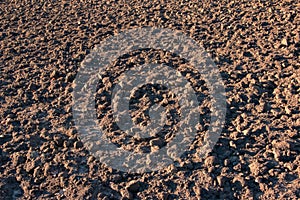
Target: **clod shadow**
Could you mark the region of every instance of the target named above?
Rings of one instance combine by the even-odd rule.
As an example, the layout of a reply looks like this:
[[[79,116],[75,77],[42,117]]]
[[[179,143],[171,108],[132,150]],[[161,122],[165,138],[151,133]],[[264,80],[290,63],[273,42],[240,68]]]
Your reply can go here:
[[[23,195],[24,192],[20,186],[19,182],[16,179],[16,177],[10,176],[9,177],[0,179],[0,197],[1,197],[8,200],[13,200],[19,198]]]

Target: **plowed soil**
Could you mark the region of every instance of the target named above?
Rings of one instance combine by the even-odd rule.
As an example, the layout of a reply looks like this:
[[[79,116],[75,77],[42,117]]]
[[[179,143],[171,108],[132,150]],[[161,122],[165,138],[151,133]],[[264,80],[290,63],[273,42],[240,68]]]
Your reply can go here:
[[[300,193],[300,47],[300,1],[289,0],[267,1],[262,0],[218,1],[134,1],[36,1],[7,1],[0,1],[0,175],[0,199],[300,199]],[[73,83],[81,63],[91,50],[104,39],[125,30],[145,26],[151,26],[182,31],[201,44],[211,56],[220,71],[226,90],[227,109],[225,126],[219,139],[211,153],[205,158],[198,157],[192,150],[182,162],[176,163],[162,170],[148,173],[132,174],[115,170],[101,163],[88,152],[81,141],[73,120],[72,109],[72,99]],[[201,145],[201,136],[194,142]]]

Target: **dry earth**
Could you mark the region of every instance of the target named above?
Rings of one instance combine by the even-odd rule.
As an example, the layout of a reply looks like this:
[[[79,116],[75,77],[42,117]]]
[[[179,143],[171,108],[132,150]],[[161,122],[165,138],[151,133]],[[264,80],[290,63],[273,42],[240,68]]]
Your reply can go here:
[[[300,77],[299,58],[300,6],[299,1],[288,0],[268,1],[261,0],[221,1],[143,1],[71,1],[7,1],[0,3],[0,137],[0,199],[208,199],[300,199]],[[211,55],[220,71],[226,88],[227,104],[226,123],[221,136],[210,155],[204,159],[197,156],[197,148],[201,148],[201,136],[197,137],[190,152],[186,154],[182,161],[157,172],[138,174],[130,174],[115,170],[100,163],[84,148],[74,124],[72,113],[72,87],[80,64],[91,49],[105,38],[127,29],[144,26],[153,26],[183,31],[201,44]],[[100,94],[115,80],[112,74],[105,82],[99,83],[99,97],[96,105],[102,109],[107,99]],[[165,52],[156,52],[161,56],[156,59],[169,59],[179,67],[186,64],[177,58],[172,58]],[[176,108],[176,100],[168,96],[164,88],[141,88],[140,92],[162,90],[169,102]],[[161,138],[154,141],[139,143],[149,150],[153,144],[159,146],[164,144]],[[138,93],[132,107],[149,104],[151,98],[144,102],[139,102]],[[112,133],[111,139],[122,146],[124,141]],[[116,66],[128,63],[125,56],[117,62]],[[131,56],[144,57],[155,52],[145,52]],[[98,109],[99,119],[110,118]],[[135,148],[137,141],[129,143],[129,148]],[[201,86],[197,90],[204,95],[206,90]],[[146,122],[137,117],[137,122]],[[199,80],[195,77],[191,82]]]

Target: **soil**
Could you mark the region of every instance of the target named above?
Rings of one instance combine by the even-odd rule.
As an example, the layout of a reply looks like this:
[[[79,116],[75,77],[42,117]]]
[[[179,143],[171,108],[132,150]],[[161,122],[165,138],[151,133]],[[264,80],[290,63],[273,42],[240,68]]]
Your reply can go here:
[[[300,5],[298,1],[291,0],[271,1],[256,0],[226,1],[157,1],[82,1],[1,1],[0,6],[0,140],[0,199],[300,199],[300,52]],[[95,158],[85,147],[74,124],[72,112],[72,99],[73,83],[81,63],[94,47],[106,38],[124,30],[146,26],[152,26],[182,31],[201,44],[211,56],[220,71],[226,90],[227,109],[225,126],[217,143],[206,158],[197,157],[197,148],[201,148],[201,132],[196,138],[191,148],[182,160],[158,171],[136,174],[122,172],[105,165]],[[172,138],[172,133],[167,139],[162,137],[136,145],[139,141],[130,141],[126,144],[112,131],[110,137],[113,142],[124,148],[134,149],[144,145],[143,151],[147,152],[162,146]],[[111,123],[110,116],[106,115],[107,106],[101,97],[102,92],[115,82],[113,73],[105,83],[99,82],[99,95],[96,99],[99,120],[106,119],[105,123]],[[146,86],[140,89],[150,96],[149,91],[162,90],[166,99],[165,103],[176,110],[177,106],[176,100],[163,88]],[[185,63],[178,58],[171,58],[167,52],[153,51],[145,51],[132,57],[146,56],[152,53],[163,55],[159,59],[170,59],[184,70]],[[142,101],[137,93],[132,102],[132,109],[150,104],[152,98]],[[148,123],[138,111],[131,111],[138,123]],[[177,112],[175,110],[169,127],[171,132],[176,123]],[[127,62],[125,57],[114,64],[119,67]],[[197,92],[205,94],[206,88],[199,87]],[[203,127],[207,123],[204,118]],[[163,100],[162,96],[157,98]]]

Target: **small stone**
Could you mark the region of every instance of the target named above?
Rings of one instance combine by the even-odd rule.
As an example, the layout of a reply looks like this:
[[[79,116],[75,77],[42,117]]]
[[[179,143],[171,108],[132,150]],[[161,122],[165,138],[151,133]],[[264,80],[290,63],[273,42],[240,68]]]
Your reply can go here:
[[[47,162],[44,166],[44,176],[48,176],[47,175],[50,168],[50,166]]]
[[[259,173],[259,163],[258,162],[254,162],[249,165],[250,171],[254,174],[252,175],[257,176]]]
[[[236,148],[236,143],[235,145],[234,141],[230,140],[232,141],[229,141],[230,148],[231,147]]]
[[[208,168],[208,172],[211,173],[215,170],[215,167],[213,166],[209,167]]]
[[[95,159],[93,156],[89,156],[88,160],[87,161],[88,163],[92,163]]]
[[[67,186],[67,182],[65,178],[62,176],[59,177],[60,183],[61,188],[62,187],[66,187]]]
[[[78,149],[83,147],[83,143],[80,141],[76,141],[74,144],[74,148]]]
[[[264,180],[260,177],[256,177],[255,180],[256,183],[262,183],[263,181]]]
[[[13,154],[12,163],[13,161],[13,166],[16,166],[25,162],[26,160],[24,156],[17,154]]]
[[[288,46],[288,43],[286,38],[284,38],[283,40],[282,38],[281,44],[285,46]]]
[[[177,167],[173,164],[172,164],[168,166],[167,171],[171,173],[177,172]]]
[[[292,163],[285,163],[284,166],[286,168],[290,171],[292,171],[294,167],[294,164]]]
[[[242,167],[241,163],[237,163],[234,167],[233,165],[233,169],[236,171],[241,171]]]
[[[65,82],[71,82],[73,78],[72,74],[67,74],[65,80]]]
[[[225,159],[224,162],[224,166],[228,166],[230,164],[230,160],[229,159]]]
[[[74,136],[76,134],[76,130],[74,129],[69,129],[66,131],[66,135],[70,137]]]
[[[122,199],[132,199],[133,197],[133,195],[126,189],[124,189],[120,191],[120,193],[122,197]]]
[[[41,168],[39,166],[35,168],[33,174],[34,179],[35,178],[39,178],[41,174]]]
[[[63,144],[63,147],[67,148],[71,146],[72,142],[69,140],[65,140]]]
[[[242,188],[243,187],[245,186],[245,182],[244,178],[240,176],[237,176],[233,178],[233,183],[237,183],[236,182],[241,184]]]
[[[158,138],[157,138],[150,141],[150,143],[151,146],[158,146],[159,148],[163,146],[164,145],[164,141],[162,139]]]
[[[114,190],[119,191],[120,190],[120,186],[119,185],[114,183],[114,182],[111,181],[110,183],[110,187]]]
[[[249,135],[248,134],[250,131],[250,129],[246,129],[241,132],[245,135]]]
[[[55,69],[50,75],[50,78],[57,78],[58,77],[58,73]]]
[[[273,149],[273,152],[275,160],[276,161],[278,162],[282,160],[282,156],[280,155],[280,151],[276,149]]]
[[[159,199],[168,199],[169,198],[169,194],[164,192],[162,193],[161,193],[158,195]]]
[[[206,158],[204,162],[205,166],[209,167],[207,166],[213,166],[215,163],[215,156],[210,156]]]
[[[193,189],[194,193],[198,196],[202,195],[201,194],[201,188],[197,186],[194,186]]]
[[[23,178],[21,174],[17,174],[16,176],[16,180],[20,182],[21,182],[21,181]]]
[[[285,150],[286,149],[290,149],[290,144],[286,141],[278,141],[274,140],[273,142],[272,140],[272,146],[277,149]]]
[[[287,107],[289,106],[286,106],[285,109],[286,114],[290,115],[292,111]]]
[[[218,185],[222,187],[223,186],[225,181],[223,176],[219,176],[218,175],[217,180]]]
[[[27,162],[25,166],[25,168],[26,172],[30,172],[31,171],[36,167],[37,167],[37,162],[33,161],[29,161],[31,162]]]

